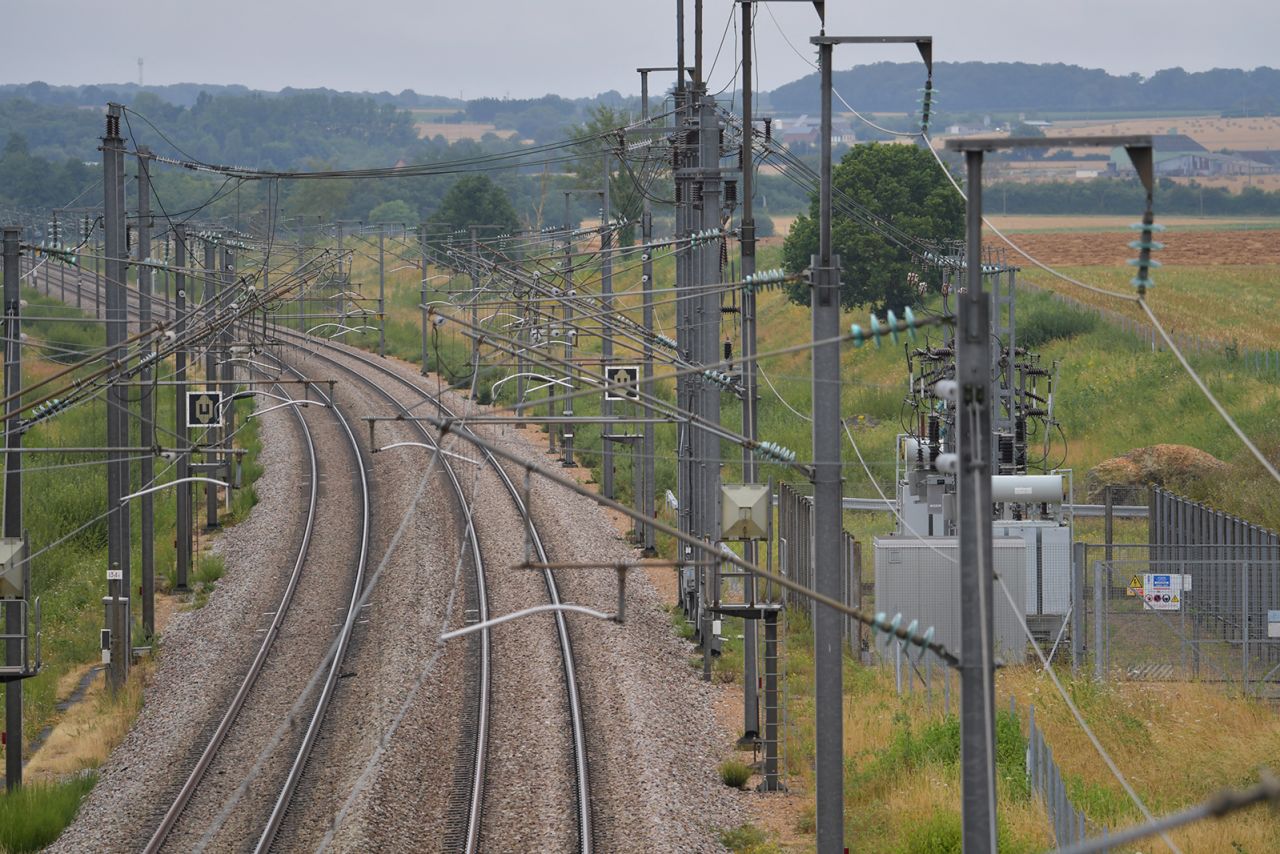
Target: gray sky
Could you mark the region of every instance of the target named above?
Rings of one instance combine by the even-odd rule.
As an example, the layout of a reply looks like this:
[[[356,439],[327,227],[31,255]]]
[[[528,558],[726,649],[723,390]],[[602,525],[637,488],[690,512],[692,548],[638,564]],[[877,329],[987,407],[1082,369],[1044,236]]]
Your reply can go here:
[[[360,3],[331,0],[221,0],[217,3],[78,0],[0,0],[5,45],[0,52],[0,82],[96,83],[137,81],[137,57],[143,57],[146,83],[236,83],[272,91],[285,86],[397,92],[408,87],[420,93],[467,97],[528,97],[551,93],[584,97],[607,90],[638,93],[637,65],[674,65],[674,0],[451,0],[366,0]],[[934,34],[936,60],[1062,62],[1127,74],[1177,66],[1190,70],[1278,64],[1273,38],[1280,32],[1280,4],[1272,0],[1218,0],[1209,6],[1180,0],[1077,0],[1052,4],[1046,0],[928,0],[881,2],[828,1],[829,34]],[[775,2],[757,15],[759,85],[768,90],[811,70],[782,36],[809,59],[808,37],[816,32],[816,16],[810,3]],[[914,50],[906,47],[838,48],[837,68],[879,60],[915,60]],[[705,49],[710,67],[733,5],[730,0],[705,0]],[[710,78],[713,90],[730,82],[740,39],[731,28]],[[687,0],[688,58],[692,61],[693,0]]]

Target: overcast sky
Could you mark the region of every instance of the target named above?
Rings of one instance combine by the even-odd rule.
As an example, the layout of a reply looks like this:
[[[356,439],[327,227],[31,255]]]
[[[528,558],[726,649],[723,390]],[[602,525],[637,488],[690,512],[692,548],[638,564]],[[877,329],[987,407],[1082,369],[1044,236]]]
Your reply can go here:
[[[118,83],[138,80],[137,58],[143,57],[145,83],[235,83],[272,91],[286,86],[398,92],[402,89],[458,97],[590,96],[613,88],[627,94],[639,92],[637,67],[675,64],[675,0],[367,0],[221,0],[217,3],[78,0],[0,0],[4,44],[0,51],[0,83],[43,81],[52,84]],[[936,60],[1063,62],[1125,74],[1178,66],[1188,70],[1280,64],[1274,41],[1280,30],[1280,3],[1275,0],[1219,0],[1209,5],[1181,0],[1016,0],[934,0],[861,2],[828,0],[828,34],[934,34]],[[768,90],[810,71],[808,37],[816,32],[816,16],[809,2],[757,4],[759,87]],[[711,66],[734,4],[729,0],[705,0],[706,65]],[[903,47],[837,48],[837,68],[879,60],[915,60],[914,50]],[[730,82],[740,39],[731,27],[709,79],[714,90]],[[688,58],[692,61],[693,0],[687,0]]]

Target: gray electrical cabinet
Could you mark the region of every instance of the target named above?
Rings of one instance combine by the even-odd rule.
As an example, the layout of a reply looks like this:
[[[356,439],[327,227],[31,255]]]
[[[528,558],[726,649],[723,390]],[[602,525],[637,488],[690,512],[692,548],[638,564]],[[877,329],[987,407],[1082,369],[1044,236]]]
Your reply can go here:
[[[993,526],[994,537],[1020,538],[1026,543],[1025,598],[1025,611],[1026,615],[1045,614],[1066,616],[1070,608],[1071,586],[1071,529],[1054,521],[1015,521],[997,520]]]
[[[25,560],[25,541],[21,538],[0,538],[0,598],[13,599],[26,599],[29,576],[28,564]]]
[[[961,653],[960,613],[961,607],[958,539],[953,537],[916,538],[915,537],[875,537],[875,610],[890,615],[903,614],[904,625],[918,619],[920,633],[932,625],[937,640],[957,655]],[[1007,662],[1022,662],[1027,647],[1020,614],[1011,606],[997,583],[994,587],[994,654]],[[1026,544],[1022,539],[998,538],[993,540],[994,569],[1004,580],[1016,603],[1024,603],[1026,595]]]

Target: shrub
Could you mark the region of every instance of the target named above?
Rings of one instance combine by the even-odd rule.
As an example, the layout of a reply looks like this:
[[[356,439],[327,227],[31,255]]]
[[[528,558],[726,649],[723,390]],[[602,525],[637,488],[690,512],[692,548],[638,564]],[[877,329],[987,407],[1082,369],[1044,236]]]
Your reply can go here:
[[[745,824],[733,829],[724,831],[720,835],[720,843],[736,854],[762,854],[779,850],[776,846],[770,843],[764,831],[751,824]]]
[[[728,786],[739,789],[743,789],[753,773],[748,765],[736,760],[727,760],[719,765],[719,773],[722,781]]]
[[[897,850],[903,854],[959,854],[962,850],[962,826],[959,814],[952,812],[939,812],[928,818],[913,824],[909,833]]]

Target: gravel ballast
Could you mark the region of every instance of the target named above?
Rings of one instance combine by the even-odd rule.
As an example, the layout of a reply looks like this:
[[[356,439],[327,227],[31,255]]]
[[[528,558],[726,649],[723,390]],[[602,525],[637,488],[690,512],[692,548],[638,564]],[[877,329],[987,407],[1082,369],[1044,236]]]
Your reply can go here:
[[[335,850],[440,851],[458,756],[457,743],[470,658],[466,643],[436,644],[441,627],[464,624],[469,573],[460,556],[462,533],[448,488],[438,477],[421,491],[427,450],[401,449],[371,456],[374,507],[370,573],[385,565],[359,624],[326,725],[277,848],[310,851],[324,840]],[[675,636],[668,613],[642,571],[628,578],[628,621],[623,626],[574,615],[568,617],[585,714],[595,847],[600,851],[722,851],[717,834],[746,820],[743,796],[720,783],[716,768],[735,736],[716,724],[715,691],[688,662],[693,648]],[[188,771],[254,651],[282,582],[263,567],[291,567],[305,491],[299,477],[300,446],[285,411],[266,415],[260,428],[266,472],[256,485],[260,501],[247,520],[220,535],[217,547],[228,567],[205,608],[177,615],[168,629],[143,711],[133,730],[100,771],[100,782],[54,850],[137,851]],[[572,851],[576,844],[562,674],[549,615],[502,625],[494,630],[494,705],[484,831],[489,850]],[[495,615],[547,601],[540,574],[516,568],[524,560],[523,526],[495,472],[458,462],[490,576],[490,608]],[[594,501],[534,477],[530,504],[551,561],[614,564],[637,557]],[[616,575],[607,569],[557,572],[563,601],[611,612],[616,606]],[[337,395],[352,421],[369,414],[393,414],[390,405],[341,376]],[[548,469],[558,464],[513,429],[478,428],[482,434]],[[407,424],[379,424],[377,443],[422,440]],[[433,394],[437,388],[408,363],[384,362]],[[407,406],[420,402],[411,392],[364,369]],[[335,369],[309,359],[303,369],[314,377],[335,375]],[[456,436],[445,447],[470,458],[479,452]],[[469,404],[449,393],[445,403],[460,415]],[[523,485],[523,470],[508,464],[513,481]],[[356,436],[367,446],[367,432],[361,423]]]

